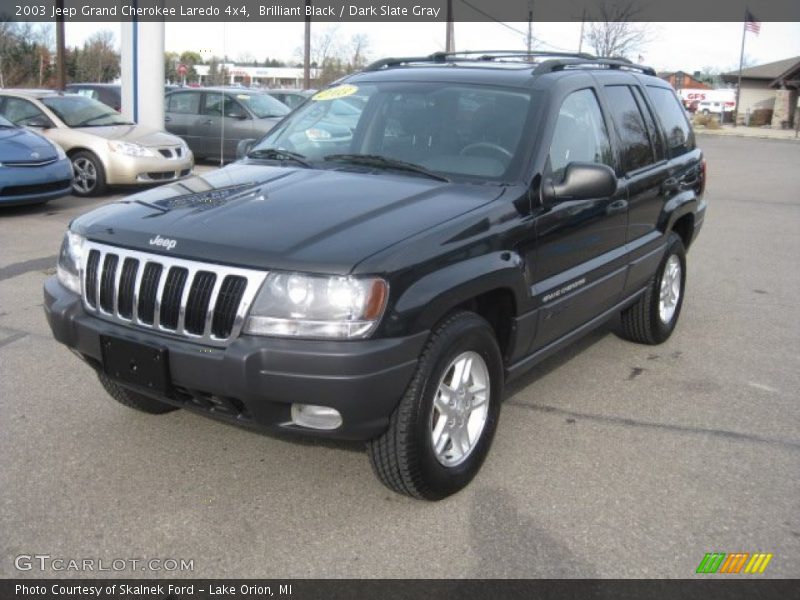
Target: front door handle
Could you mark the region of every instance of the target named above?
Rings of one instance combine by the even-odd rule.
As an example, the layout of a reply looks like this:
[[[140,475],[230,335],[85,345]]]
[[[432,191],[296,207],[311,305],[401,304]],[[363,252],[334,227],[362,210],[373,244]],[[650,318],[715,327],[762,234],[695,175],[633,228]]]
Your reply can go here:
[[[168,116],[165,116],[164,121],[166,122],[170,122],[171,120],[172,119]]]
[[[614,215],[626,212],[628,208],[628,204],[627,200],[623,199],[618,199],[608,204],[606,211],[606,215]]]

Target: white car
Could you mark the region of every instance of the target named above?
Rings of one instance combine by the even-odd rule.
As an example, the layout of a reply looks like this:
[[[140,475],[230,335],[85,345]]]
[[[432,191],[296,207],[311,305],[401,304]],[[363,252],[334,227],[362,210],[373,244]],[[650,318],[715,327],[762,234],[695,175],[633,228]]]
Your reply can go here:
[[[723,111],[727,113],[733,111],[735,108],[735,102],[731,101],[702,101],[698,103],[696,112],[704,115],[713,114],[719,114]]]

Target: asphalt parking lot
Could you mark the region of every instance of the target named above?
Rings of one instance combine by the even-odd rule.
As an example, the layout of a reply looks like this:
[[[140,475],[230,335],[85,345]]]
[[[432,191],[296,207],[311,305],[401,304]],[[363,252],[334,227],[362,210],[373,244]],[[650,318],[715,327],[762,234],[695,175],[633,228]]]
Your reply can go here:
[[[80,575],[72,572],[17,571],[13,559],[22,553],[64,557],[193,559],[195,571],[170,575],[211,577],[690,577],[706,552],[769,552],[774,555],[764,576],[800,578],[800,323],[796,301],[800,294],[800,143],[699,136],[709,162],[709,212],[701,236],[689,254],[688,288],[681,320],[671,340],[659,347],[636,346],[618,339],[609,326],[539,366],[509,391],[492,452],[475,481],[464,491],[436,505],[396,496],[379,485],[358,445],[294,443],[238,429],[183,411],[151,417],[111,402],[90,370],[51,338],[42,310],[42,282],[52,269],[64,228],[72,217],[113,198],[89,201],[68,197],[38,208],[0,209],[0,577]],[[118,575],[158,577],[166,573],[127,570]]]

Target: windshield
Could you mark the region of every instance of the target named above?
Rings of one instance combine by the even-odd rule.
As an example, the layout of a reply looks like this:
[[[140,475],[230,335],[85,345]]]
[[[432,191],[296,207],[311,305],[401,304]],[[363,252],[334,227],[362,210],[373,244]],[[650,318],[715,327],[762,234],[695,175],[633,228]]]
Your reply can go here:
[[[98,126],[129,124],[121,115],[104,104],[85,96],[74,94],[41,98],[42,103],[50,109],[69,127]]]
[[[531,94],[526,91],[496,87],[435,82],[382,82],[384,83],[344,84],[320,91],[258,143],[251,153],[257,154],[258,150],[277,149],[293,152],[310,163],[335,161],[338,165],[349,160],[363,164],[364,160],[353,159],[351,155],[364,155],[412,164],[441,175],[502,181],[510,179],[519,167],[524,149],[522,134],[532,106]]]
[[[0,127],[8,128],[11,127],[16,127],[16,126],[5,118],[1,116],[0,117]]]
[[[282,117],[290,112],[289,107],[272,97],[266,94],[252,94],[240,93],[235,96],[239,101],[246,105],[257,118],[278,117]]]

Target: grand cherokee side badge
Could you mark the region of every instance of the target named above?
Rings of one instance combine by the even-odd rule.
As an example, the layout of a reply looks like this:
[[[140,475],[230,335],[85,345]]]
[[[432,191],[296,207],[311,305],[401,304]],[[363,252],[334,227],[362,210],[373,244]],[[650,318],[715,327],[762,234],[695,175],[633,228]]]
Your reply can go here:
[[[159,234],[156,237],[149,240],[149,244],[152,246],[161,246],[167,250],[171,250],[177,245],[177,241],[172,239],[166,238],[162,238]]]

